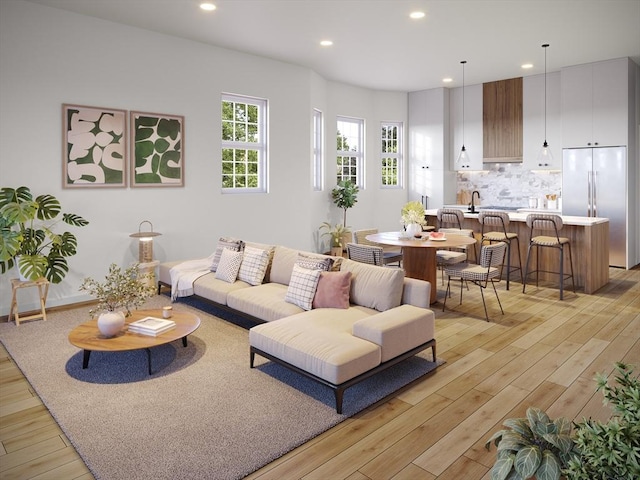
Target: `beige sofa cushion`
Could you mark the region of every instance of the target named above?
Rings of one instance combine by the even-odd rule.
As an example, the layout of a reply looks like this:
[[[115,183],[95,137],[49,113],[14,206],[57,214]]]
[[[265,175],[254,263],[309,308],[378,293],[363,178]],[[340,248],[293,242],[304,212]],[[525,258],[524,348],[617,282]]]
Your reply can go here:
[[[230,292],[251,287],[247,282],[237,281],[230,283],[226,282],[217,278],[215,271],[202,276],[195,281],[193,286],[194,294],[223,305],[227,305],[227,297]]]
[[[248,288],[233,290],[227,297],[227,305],[241,312],[268,322],[305,311],[297,305],[284,301],[289,286],[271,282]]]
[[[381,361],[385,362],[430,340],[434,339],[435,325],[435,316],[433,311],[409,305],[402,305],[396,308],[370,316],[358,321],[353,324],[353,335],[381,346],[382,350]]]
[[[350,271],[352,275],[350,298],[351,303],[353,303],[381,311],[385,311],[400,305],[402,300],[403,285],[404,279],[404,270],[397,268],[384,267],[371,265],[353,261],[353,260],[346,259],[342,262],[341,271]]]
[[[320,309],[309,311],[273,322],[252,327],[249,332],[249,340],[251,345],[261,350],[334,384],[340,384],[375,367],[381,362],[381,348],[373,343],[354,336],[351,332],[353,323],[368,314],[358,309]]]
[[[275,249],[270,274],[269,281],[286,285],[288,285],[292,274],[293,266],[298,259],[298,254],[303,254],[309,257],[313,257],[322,259],[329,258],[333,260],[333,265],[332,270],[339,270],[342,261],[342,257],[335,257],[297,250],[278,245]]]

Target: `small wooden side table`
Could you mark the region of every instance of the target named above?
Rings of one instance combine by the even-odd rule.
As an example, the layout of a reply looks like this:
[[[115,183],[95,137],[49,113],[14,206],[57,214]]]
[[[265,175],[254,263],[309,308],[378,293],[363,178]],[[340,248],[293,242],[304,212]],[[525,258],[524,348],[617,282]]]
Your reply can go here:
[[[23,281],[17,278],[13,279],[11,279],[12,291],[12,298],[9,316],[9,321],[11,320],[12,314],[17,327],[21,321],[40,318],[46,321],[46,310],[45,308],[46,300],[50,283],[46,278],[41,278],[32,281],[30,280]],[[40,313],[20,317],[18,307],[17,293],[19,289],[28,288],[30,287],[37,287],[38,289],[40,302]]]

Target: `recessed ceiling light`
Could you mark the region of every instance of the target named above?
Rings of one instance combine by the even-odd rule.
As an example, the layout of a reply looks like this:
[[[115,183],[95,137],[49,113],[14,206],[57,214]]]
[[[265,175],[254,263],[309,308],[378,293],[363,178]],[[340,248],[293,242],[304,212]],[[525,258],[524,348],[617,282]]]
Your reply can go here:
[[[216,7],[213,3],[207,2],[205,2],[200,4],[200,8],[203,10],[208,11],[212,11],[216,9]]]
[[[527,64],[522,64],[521,67],[523,69],[529,69],[533,68],[533,64],[529,63],[525,63]]]
[[[331,46],[333,45],[333,41],[329,40],[322,40],[320,43],[321,46]]]
[[[416,11],[411,13],[410,14],[410,18],[415,19],[425,18],[425,13],[421,11]]]
[[[444,78],[441,80],[445,83],[450,83],[454,80],[452,78],[448,77]]]

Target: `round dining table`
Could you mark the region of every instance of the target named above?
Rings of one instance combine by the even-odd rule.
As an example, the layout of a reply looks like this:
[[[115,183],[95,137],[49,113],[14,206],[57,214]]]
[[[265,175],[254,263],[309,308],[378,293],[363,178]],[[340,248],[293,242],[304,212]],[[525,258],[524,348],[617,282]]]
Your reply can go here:
[[[424,232],[420,238],[408,237],[397,231],[395,232],[383,232],[367,235],[366,239],[375,243],[402,247],[403,259],[403,267],[407,277],[429,281],[431,285],[430,304],[435,303],[437,298],[437,271],[436,250],[467,246],[476,243],[476,239],[468,236],[458,235],[448,235],[443,239],[438,240],[430,239],[428,232]]]

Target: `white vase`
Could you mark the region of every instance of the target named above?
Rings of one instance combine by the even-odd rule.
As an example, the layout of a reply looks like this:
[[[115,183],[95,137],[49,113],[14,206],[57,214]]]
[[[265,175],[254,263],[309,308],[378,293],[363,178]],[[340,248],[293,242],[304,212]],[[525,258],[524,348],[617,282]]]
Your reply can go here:
[[[413,237],[422,233],[422,226],[416,223],[412,223],[414,224],[408,224],[405,229],[408,236]]]
[[[118,334],[122,329],[124,325],[125,321],[125,317],[124,313],[119,311],[117,312],[105,312],[99,315],[97,323],[98,328],[101,333],[106,337],[112,337]]]

